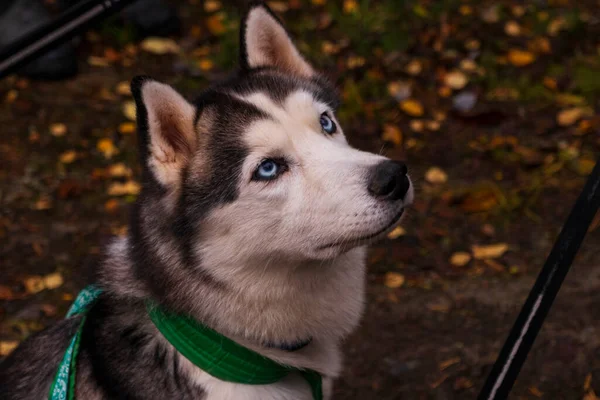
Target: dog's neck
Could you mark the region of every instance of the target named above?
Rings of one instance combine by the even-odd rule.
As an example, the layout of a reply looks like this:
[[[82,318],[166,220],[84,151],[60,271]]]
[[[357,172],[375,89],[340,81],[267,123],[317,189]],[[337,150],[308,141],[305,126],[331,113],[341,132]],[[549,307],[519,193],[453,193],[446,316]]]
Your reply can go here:
[[[208,326],[250,348],[276,360],[295,366],[323,369],[323,364],[331,365],[331,375],[336,375],[339,369],[339,354],[337,347],[341,339],[355,328],[362,314],[364,299],[365,248],[356,248],[331,261],[306,262],[294,266],[273,264],[259,274],[255,265],[217,266],[228,271],[229,277],[226,282],[220,277],[217,283],[206,279],[191,280],[191,275],[184,275],[170,283],[174,292],[156,300],[189,314]],[[145,280],[140,278],[131,260],[132,246],[126,237],[115,242],[109,247],[108,256],[100,272],[100,282],[108,291],[120,296],[142,298],[156,297],[156,293]],[[294,352],[284,351],[276,347],[264,346],[268,343],[281,344],[303,341],[312,338],[311,345]],[[171,265],[173,276],[183,272],[179,265]],[[338,360],[332,364],[327,358]]]

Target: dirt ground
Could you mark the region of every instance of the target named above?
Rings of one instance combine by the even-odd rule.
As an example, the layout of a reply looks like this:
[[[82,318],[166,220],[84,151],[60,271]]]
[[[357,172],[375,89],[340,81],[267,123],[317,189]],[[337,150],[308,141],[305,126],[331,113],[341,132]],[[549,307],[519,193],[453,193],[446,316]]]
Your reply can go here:
[[[600,68],[598,2],[537,2],[524,6],[519,2],[339,1],[295,1],[274,3],[309,59],[335,79],[345,101],[339,116],[351,142],[359,148],[406,160],[417,187],[416,200],[400,231],[373,247],[369,255],[368,305],[361,327],[345,344],[346,364],[335,390],[335,399],[471,399],[475,398],[600,150],[600,119],[597,115]],[[0,358],[27,336],[62,318],[75,294],[87,283],[88,270],[93,269],[103,245],[113,236],[125,234],[129,207],[136,197],[139,172],[127,82],[135,75],[147,74],[171,84],[191,97],[236,62],[236,11],[216,2],[178,1],[184,27],[181,37],[141,40],[116,18],[106,22],[78,42],[80,73],[76,78],[59,82],[36,82],[13,76],[0,82]],[[600,385],[600,220],[596,219],[511,394],[513,399],[594,399]]]

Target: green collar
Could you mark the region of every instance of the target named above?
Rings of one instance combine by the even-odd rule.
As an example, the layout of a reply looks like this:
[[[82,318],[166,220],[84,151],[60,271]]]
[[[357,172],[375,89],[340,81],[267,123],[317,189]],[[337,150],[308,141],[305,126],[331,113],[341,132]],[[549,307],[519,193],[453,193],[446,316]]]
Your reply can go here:
[[[155,326],[177,351],[198,367],[209,374],[223,381],[253,385],[262,385],[276,383],[291,372],[299,372],[306,380],[310,386],[315,400],[322,400],[322,377],[318,372],[311,370],[304,370],[282,365],[251,350],[188,317],[174,314],[158,306],[148,304],[148,313]]]

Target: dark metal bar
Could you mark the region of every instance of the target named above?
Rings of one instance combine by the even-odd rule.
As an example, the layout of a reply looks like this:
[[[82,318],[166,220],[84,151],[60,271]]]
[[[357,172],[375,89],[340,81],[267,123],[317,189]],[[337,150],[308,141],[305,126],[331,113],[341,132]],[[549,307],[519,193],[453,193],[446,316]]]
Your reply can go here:
[[[87,28],[96,21],[118,11],[136,0],[83,0],[67,10],[55,19],[43,25],[0,51],[0,79],[15,71],[20,67],[49,50],[61,44]]]
[[[600,161],[597,162],[558,237],[505,343],[479,395],[478,400],[491,400],[506,399],[537,336],[578,250],[600,205]]]

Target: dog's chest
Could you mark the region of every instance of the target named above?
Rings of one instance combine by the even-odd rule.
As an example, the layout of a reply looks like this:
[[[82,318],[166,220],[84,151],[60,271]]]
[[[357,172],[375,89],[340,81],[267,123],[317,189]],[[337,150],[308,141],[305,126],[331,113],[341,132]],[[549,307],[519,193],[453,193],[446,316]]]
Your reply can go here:
[[[249,400],[313,400],[310,387],[305,379],[299,373],[292,373],[276,383],[267,385],[245,385],[222,381],[202,371],[197,371],[193,376],[194,381],[202,387],[206,393],[205,400],[236,400],[240,399]],[[330,390],[331,386],[331,379],[323,379],[324,400],[328,398],[327,394]]]

